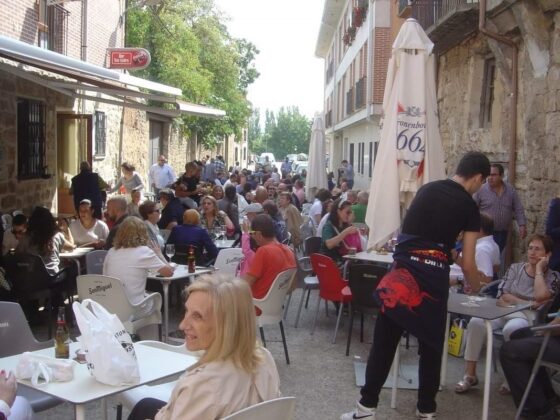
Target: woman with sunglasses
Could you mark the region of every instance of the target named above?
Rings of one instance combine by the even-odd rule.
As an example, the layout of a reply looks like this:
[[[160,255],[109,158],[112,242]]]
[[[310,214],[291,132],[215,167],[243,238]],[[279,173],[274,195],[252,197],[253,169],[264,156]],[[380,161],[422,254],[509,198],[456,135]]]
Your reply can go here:
[[[348,254],[350,248],[354,248],[357,252],[361,251],[361,242],[358,227],[352,226],[353,214],[350,202],[338,198],[333,204],[327,221],[322,231],[322,236],[321,252],[330,257],[336,262],[341,264],[343,255]]]
[[[233,235],[235,228],[232,222],[224,212],[219,210],[216,199],[211,196],[205,196],[201,202],[201,224],[203,228],[207,229],[210,234],[213,233],[215,228],[221,228],[225,227],[227,231],[227,236]]]

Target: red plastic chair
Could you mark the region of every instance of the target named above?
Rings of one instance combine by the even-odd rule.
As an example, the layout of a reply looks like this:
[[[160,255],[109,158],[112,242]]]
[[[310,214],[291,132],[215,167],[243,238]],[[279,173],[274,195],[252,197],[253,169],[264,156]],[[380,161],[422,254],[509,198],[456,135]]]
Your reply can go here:
[[[311,262],[313,270],[317,276],[319,281],[319,298],[317,304],[316,311],[311,334],[315,333],[314,332],[321,300],[337,302],[340,303],[338,310],[338,315],[332,342],[335,343],[344,303],[352,302],[352,294],[345,280],[342,277],[339,269],[335,263],[331,258],[321,254],[311,254]]]

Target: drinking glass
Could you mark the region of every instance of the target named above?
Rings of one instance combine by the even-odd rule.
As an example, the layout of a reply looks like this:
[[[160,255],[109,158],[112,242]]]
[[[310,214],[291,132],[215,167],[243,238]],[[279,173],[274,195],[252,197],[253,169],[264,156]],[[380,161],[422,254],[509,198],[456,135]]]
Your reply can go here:
[[[165,252],[170,261],[172,261],[171,260],[175,254],[175,246],[172,244],[167,244],[165,248]]]

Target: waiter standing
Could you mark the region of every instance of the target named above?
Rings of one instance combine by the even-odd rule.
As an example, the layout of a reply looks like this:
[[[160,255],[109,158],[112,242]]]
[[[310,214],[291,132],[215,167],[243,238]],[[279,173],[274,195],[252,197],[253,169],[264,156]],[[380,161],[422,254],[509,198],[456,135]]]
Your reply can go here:
[[[473,290],[478,290],[483,277],[477,269],[475,261],[475,247],[480,228],[480,214],[472,195],[482,186],[490,172],[490,162],[484,154],[477,152],[468,152],[461,160],[454,176],[450,179],[428,183],[419,189],[406,214],[394,254],[394,263],[390,272],[381,280],[375,293],[375,297],[381,309],[375,324],[374,338],[367,365],[365,383],[355,411],[341,415],[341,420],[360,419],[374,420],[380,392],[390,370],[402,333],[406,330],[418,338],[420,359],[419,364],[419,388],[416,414],[418,419],[433,419],[436,415],[435,397],[439,388],[441,361],[444,341],[449,283],[449,266],[452,261],[452,250],[459,232],[463,232],[463,251],[462,268],[466,278]]]

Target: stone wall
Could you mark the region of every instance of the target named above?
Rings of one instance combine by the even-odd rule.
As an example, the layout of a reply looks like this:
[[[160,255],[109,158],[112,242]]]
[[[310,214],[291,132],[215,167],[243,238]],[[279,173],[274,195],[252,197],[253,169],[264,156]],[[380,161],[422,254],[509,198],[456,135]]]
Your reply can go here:
[[[557,169],[558,165],[560,139],[560,2],[550,2],[522,0],[492,18],[488,24],[489,28],[515,39],[519,49],[519,80],[517,116],[516,173],[514,184],[525,207],[529,233],[543,232],[549,199],[560,195],[560,173]],[[480,150],[486,153],[492,161],[503,162],[507,168],[509,156],[509,128],[511,113],[509,89],[511,61],[509,49],[487,39],[479,34],[448,51],[439,58],[438,89],[438,102],[441,133],[447,158],[448,172],[452,173],[461,155],[468,150]],[[494,54],[497,64],[492,124],[488,129],[481,128],[479,119],[483,63],[488,54]],[[516,250],[522,250],[525,246],[516,235]]]

